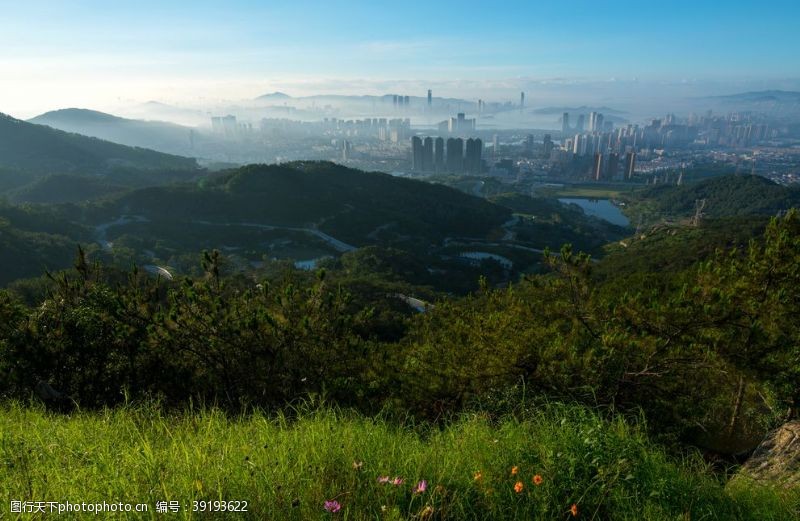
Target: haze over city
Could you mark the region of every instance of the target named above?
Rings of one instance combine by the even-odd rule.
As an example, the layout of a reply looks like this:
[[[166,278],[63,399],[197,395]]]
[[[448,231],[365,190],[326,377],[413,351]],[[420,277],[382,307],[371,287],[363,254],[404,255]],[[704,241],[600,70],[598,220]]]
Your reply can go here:
[[[330,94],[373,95],[401,92],[422,96],[431,88],[437,96],[498,102],[514,99],[525,90],[532,108],[558,104],[609,104],[643,114],[669,100],[680,108],[687,98],[763,90],[800,90],[800,75],[795,64],[800,45],[793,35],[799,8],[797,2],[671,2],[667,5],[626,1],[600,6],[595,2],[505,2],[498,4],[466,1],[385,3],[381,2],[187,2],[4,1],[0,23],[2,110],[24,119],[55,108],[80,107],[124,113],[131,105],[151,101],[207,108],[216,104],[248,100],[275,90],[294,96]]]

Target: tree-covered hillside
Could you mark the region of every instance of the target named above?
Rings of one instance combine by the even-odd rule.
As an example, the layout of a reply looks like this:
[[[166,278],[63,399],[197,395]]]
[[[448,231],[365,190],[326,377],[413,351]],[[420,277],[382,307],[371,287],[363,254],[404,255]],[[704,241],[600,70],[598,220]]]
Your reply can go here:
[[[563,244],[570,244],[579,250],[601,255],[603,246],[609,242],[625,237],[631,232],[626,228],[612,224],[602,219],[588,216],[580,209],[574,205],[563,204],[554,198],[532,197],[517,193],[504,193],[488,197],[489,201],[511,209],[523,219],[515,232],[518,238],[527,242],[537,245],[541,248],[548,247],[557,251]]]
[[[76,243],[62,235],[30,231],[13,226],[8,219],[0,215],[0,287],[18,279],[37,276],[48,270],[64,269],[69,266],[75,254],[76,248]]]
[[[41,174],[60,173],[97,173],[116,168],[195,170],[197,165],[194,159],[165,154],[146,149],[129,147],[77,134],[72,134],[41,125],[24,122],[0,113],[0,167]]]
[[[725,175],[681,186],[667,185],[656,186],[632,196],[627,197],[634,223],[640,215],[645,222],[656,221],[663,219],[684,219],[692,217],[696,210],[696,202],[704,200],[702,215],[711,218],[715,218],[758,215],[763,216],[770,216],[800,205],[800,189],[779,185],[761,176],[745,175]]]
[[[124,208],[126,213],[144,215],[150,220],[236,222],[244,222],[293,227],[314,227],[343,241],[355,245],[383,242],[415,244],[439,241],[448,236],[466,236],[483,237],[509,219],[512,213],[508,209],[443,186],[394,177],[387,174],[362,172],[331,163],[317,162],[299,162],[279,165],[252,165],[224,173],[199,185],[150,188],[129,193],[103,206],[102,211],[108,216],[117,215]]]
[[[192,153],[190,137],[194,137],[190,128],[170,123],[158,121],[146,121],[122,118],[113,115],[86,109],[69,108],[45,113],[33,118],[29,122],[69,132],[85,135],[129,146],[146,148],[167,153],[187,155]]]

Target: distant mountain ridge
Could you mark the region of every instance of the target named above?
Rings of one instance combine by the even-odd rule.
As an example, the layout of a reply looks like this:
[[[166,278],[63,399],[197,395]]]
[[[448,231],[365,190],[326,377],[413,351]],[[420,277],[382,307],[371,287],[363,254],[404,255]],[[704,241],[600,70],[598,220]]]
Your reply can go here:
[[[146,149],[127,146],[75,133],[71,133],[38,124],[23,121],[0,113],[0,167],[44,174],[59,173],[100,173],[115,168],[128,168],[142,170],[166,169],[193,170],[198,167],[194,159],[172,155]]]
[[[627,114],[627,112],[604,106],[599,107],[583,106],[578,107],[545,107],[532,110],[532,113],[544,115],[560,115],[565,112],[572,113],[582,113],[587,114],[591,112],[599,112],[605,114],[615,114],[620,115]]]
[[[113,123],[127,120],[124,118],[101,112],[87,109],[69,108],[46,112],[27,121],[38,124],[47,124],[42,122],[44,121],[69,123],[74,122],[99,123]]]
[[[288,99],[292,98],[291,96],[282,92],[276,91],[276,92],[265,94],[257,97],[256,100],[262,100],[283,99]]]
[[[320,94],[296,97],[280,92],[274,92],[255,97],[254,101],[284,101],[288,100],[305,101],[347,101],[355,103],[372,102],[378,101],[387,102],[391,100],[395,94],[370,95],[327,94]],[[456,98],[445,98],[433,96],[431,101],[435,104],[473,104],[477,102],[468,100]],[[409,100],[415,103],[427,102],[427,96],[409,96]]]
[[[103,197],[126,189],[165,184],[194,178],[200,171],[197,162],[193,159],[159,152],[144,148],[131,147],[19,120],[0,113],[0,194],[12,201],[49,203],[66,202],[79,202]],[[71,115],[93,121],[116,121],[117,117],[87,111]]]
[[[28,122],[47,126],[68,132],[72,132],[128,146],[147,148],[169,154],[192,155],[192,129],[177,124],[160,121],[152,121],[128,119],[93,110],[77,108],[68,108],[48,112],[33,118]]]
[[[756,102],[774,101],[781,102],[800,102],[800,92],[796,91],[770,90],[753,91],[728,95],[713,96],[707,97],[711,99],[731,101]]]

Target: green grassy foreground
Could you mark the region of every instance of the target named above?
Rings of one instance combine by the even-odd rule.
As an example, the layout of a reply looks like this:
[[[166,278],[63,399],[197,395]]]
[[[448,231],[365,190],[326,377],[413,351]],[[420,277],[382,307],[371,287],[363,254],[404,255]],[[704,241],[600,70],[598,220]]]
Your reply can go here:
[[[11,514],[9,500],[148,503],[149,514],[78,514],[44,517],[73,518],[220,518],[281,520],[332,519],[572,519],[571,506],[576,504],[579,519],[791,519],[800,505],[797,494],[742,482],[725,485],[695,456],[676,462],[649,441],[640,429],[619,420],[603,421],[591,410],[574,407],[551,406],[523,421],[508,419],[494,425],[481,415],[466,416],[441,430],[417,428],[325,409],[303,414],[295,419],[254,414],[233,420],[214,410],[171,415],[147,407],[60,416],[17,405],[0,406],[0,518],[37,519],[35,514]],[[192,513],[193,500],[248,501],[248,513]],[[181,513],[156,514],[156,501],[180,501]],[[324,503],[336,499],[342,509],[335,513],[325,512]],[[379,483],[380,476],[403,478],[403,484]],[[421,479],[428,481],[425,492],[413,491]],[[541,485],[533,484],[533,476],[541,475]]]

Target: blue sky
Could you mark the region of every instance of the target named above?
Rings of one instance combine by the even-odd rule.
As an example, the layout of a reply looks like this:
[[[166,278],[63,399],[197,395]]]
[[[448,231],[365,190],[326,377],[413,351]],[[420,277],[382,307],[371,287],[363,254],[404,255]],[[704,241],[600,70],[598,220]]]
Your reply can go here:
[[[25,111],[49,95],[52,102],[164,98],[191,96],[235,99],[278,88],[297,95],[346,89],[365,92],[390,91],[394,85],[433,85],[441,94],[492,97],[492,92],[509,92],[530,84],[592,84],[609,81],[705,85],[705,90],[758,86],[790,87],[800,76],[800,1],[645,1],[459,1],[262,1],[138,1],[0,0],[0,99]]]

